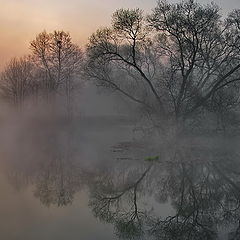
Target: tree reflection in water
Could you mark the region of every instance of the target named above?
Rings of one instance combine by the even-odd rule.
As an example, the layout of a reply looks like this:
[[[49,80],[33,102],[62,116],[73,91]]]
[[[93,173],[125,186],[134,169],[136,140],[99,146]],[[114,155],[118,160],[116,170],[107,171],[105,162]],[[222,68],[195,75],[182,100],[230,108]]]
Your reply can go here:
[[[178,240],[191,239],[195,240],[206,239],[219,239],[219,232],[224,228],[229,230],[228,239],[240,239],[240,175],[239,152],[235,149],[223,145],[211,147],[190,144],[172,144],[168,147],[164,146],[160,152],[161,156],[142,160],[134,160],[123,158],[124,160],[114,160],[105,164],[100,167],[82,168],[74,158],[65,147],[58,152],[49,160],[39,161],[37,170],[31,174],[31,182],[34,187],[34,195],[46,206],[54,205],[65,206],[73,202],[74,195],[82,189],[83,185],[88,188],[89,198],[89,206],[97,219],[114,225],[117,236],[122,239],[145,239]],[[167,206],[168,215],[164,216],[159,210],[159,205]],[[9,175],[10,180],[19,175],[12,171]]]

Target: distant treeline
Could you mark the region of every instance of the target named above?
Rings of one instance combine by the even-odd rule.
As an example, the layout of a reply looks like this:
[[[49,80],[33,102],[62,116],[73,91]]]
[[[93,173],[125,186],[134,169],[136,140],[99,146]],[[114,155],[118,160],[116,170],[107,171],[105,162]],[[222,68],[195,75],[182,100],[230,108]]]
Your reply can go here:
[[[193,0],[187,0],[175,4],[171,4],[165,1],[158,1],[151,14],[145,15],[141,9],[118,9],[112,16],[111,26],[97,30],[89,39],[86,49],[82,50],[76,45],[72,43],[69,33],[62,31],[56,31],[52,33],[42,32],[30,43],[31,55],[12,59],[1,74],[1,96],[17,106],[21,106],[29,95],[38,101],[42,99],[50,101],[55,98],[56,93],[66,97],[67,106],[71,106],[71,95],[73,90],[77,89],[83,80],[93,80],[97,86],[104,87],[122,94],[148,115],[159,121],[161,126],[168,122],[181,122],[191,121],[191,123],[205,119],[210,116],[215,118],[219,127],[223,129],[228,125],[238,124],[239,120],[240,44],[240,9],[233,10],[225,19],[221,15],[219,7],[215,4],[202,5]]]

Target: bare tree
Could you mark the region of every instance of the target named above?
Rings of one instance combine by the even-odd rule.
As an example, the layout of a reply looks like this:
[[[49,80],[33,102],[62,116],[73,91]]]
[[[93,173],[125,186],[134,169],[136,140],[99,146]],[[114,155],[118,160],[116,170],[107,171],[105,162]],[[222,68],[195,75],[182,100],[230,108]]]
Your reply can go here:
[[[213,4],[203,6],[193,0],[187,0],[177,4],[171,4],[164,1],[158,1],[157,6],[149,16],[145,19],[142,11],[138,9],[130,10],[119,9],[113,15],[111,28],[100,29],[91,36],[88,47],[88,74],[97,81],[99,85],[117,90],[132,100],[168,119],[184,120],[201,109],[205,109],[214,94],[221,89],[229,91],[229,87],[238,84],[240,68],[239,60],[240,56],[239,19],[239,10],[232,11],[226,19],[222,20],[218,7]]]
[[[71,105],[71,94],[74,87],[74,79],[76,80],[79,76],[83,59],[83,55],[81,50],[77,45],[73,44],[71,39],[70,34],[63,31],[55,31],[52,33],[48,33],[44,31],[37,35],[36,39],[31,42],[31,49],[36,62],[37,62],[41,69],[43,77],[42,80],[42,86],[46,91],[48,96],[51,92],[51,94],[55,94],[57,92],[61,92],[65,93],[68,111]]]
[[[31,61],[30,57],[22,57],[20,58],[13,58],[6,67],[2,73],[1,78],[1,83],[0,87],[2,96],[7,99],[16,106],[21,107],[24,102],[26,98],[30,93],[31,85],[33,82],[35,71],[35,67],[33,63]]]
[[[219,90],[225,87],[229,84],[240,80],[238,76],[240,67],[239,60],[239,47],[240,41],[236,34],[239,30],[234,26],[235,21],[239,21],[239,16],[235,13],[230,14],[226,21],[222,22],[218,7],[213,4],[205,6],[199,4],[192,0],[188,0],[178,4],[169,4],[165,1],[159,1],[157,6],[149,17],[148,20],[150,24],[157,32],[159,39],[159,46],[163,51],[163,56],[167,63],[165,69],[173,75],[166,81],[174,81],[173,88],[174,93],[173,98],[176,117],[185,116],[204,106],[209,99]]]
[[[112,21],[112,27],[108,28],[100,29],[90,37],[90,41],[87,50],[89,59],[88,66],[88,73],[92,78],[97,79],[98,84],[111,88],[120,92],[133,101],[134,101],[149,109],[157,106],[161,114],[165,114],[165,110],[162,99],[157,90],[157,86],[154,77],[156,69],[155,65],[157,56],[155,54],[152,48],[148,48],[150,43],[147,37],[148,32],[145,23],[143,13],[141,10],[137,9],[129,10],[120,9],[113,14]]]

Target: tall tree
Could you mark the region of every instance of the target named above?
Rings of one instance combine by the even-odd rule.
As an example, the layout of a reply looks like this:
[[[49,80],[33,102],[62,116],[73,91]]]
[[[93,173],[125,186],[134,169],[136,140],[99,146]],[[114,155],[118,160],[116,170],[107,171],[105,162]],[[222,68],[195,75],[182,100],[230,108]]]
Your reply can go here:
[[[143,12],[139,9],[128,10],[120,9],[113,14],[111,28],[106,28],[100,29],[90,37],[90,39],[87,50],[89,59],[87,71],[90,76],[98,81],[98,84],[111,88],[120,92],[133,101],[138,103],[151,110],[155,104],[162,114],[165,113],[165,110],[162,99],[157,89],[157,86],[154,77],[156,70],[156,63],[157,57],[153,49],[148,47],[150,43],[147,37],[148,31],[144,19]]]
[[[74,79],[79,78],[79,74],[80,72],[83,59],[83,54],[79,47],[75,44],[73,44],[71,39],[70,34],[63,31],[55,31],[52,33],[48,33],[44,30],[42,33],[38,34],[35,40],[30,43],[30,47],[34,56],[36,61],[40,67],[44,76],[42,83],[42,87],[47,91],[45,92],[53,94],[60,90],[65,92],[68,109],[70,107],[71,99],[71,93],[74,87]]]
[[[166,82],[169,82],[171,92],[173,92],[172,97],[174,104],[174,110],[177,117],[185,116],[204,106],[211,97],[219,90],[225,87],[229,84],[240,80],[238,76],[240,67],[239,58],[239,46],[240,42],[239,37],[239,29],[235,26],[239,19],[239,14],[235,11],[224,21],[221,20],[221,16],[219,12],[219,8],[213,4],[203,6],[192,0],[188,0],[177,4],[170,4],[165,1],[159,1],[153,12],[148,18],[148,22],[156,31],[158,36],[160,49],[162,49],[163,56],[166,62],[164,71],[168,72],[171,77],[167,76]]]
[[[172,4],[159,0],[152,14],[145,18],[142,11],[138,9],[119,9],[113,15],[111,28],[100,29],[90,37],[87,50],[88,60],[87,72],[93,78],[97,80],[97,84],[106,87],[119,91],[130,99],[139,103],[147,109],[165,118],[180,120],[184,119],[207,107],[212,98],[220,89],[229,91],[230,86],[235,87],[239,80],[240,65],[239,61],[240,55],[239,48],[240,42],[239,33],[239,10],[234,11],[223,21],[218,7],[214,4],[202,5],[192,0],[187,0],[180,3]]]

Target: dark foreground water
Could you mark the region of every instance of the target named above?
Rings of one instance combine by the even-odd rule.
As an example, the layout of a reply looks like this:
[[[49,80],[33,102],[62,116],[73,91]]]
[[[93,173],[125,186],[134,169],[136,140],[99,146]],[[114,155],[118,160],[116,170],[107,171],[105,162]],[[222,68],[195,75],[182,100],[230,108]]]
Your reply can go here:
[[[32,119],[21,123],[12,122],[3,124],[1,141],[0,202],[0,239],[7,240],[76,240],[151,239],[170,240],[187,239],[191,240],[206,239],[240,239],[240,151],[238,139],[192,137],[178,139],[152,136],[146,128],[135,126],[133,122],[124,119],[100,118],[82,118],[69,125],[63,121],[48,121]]]

